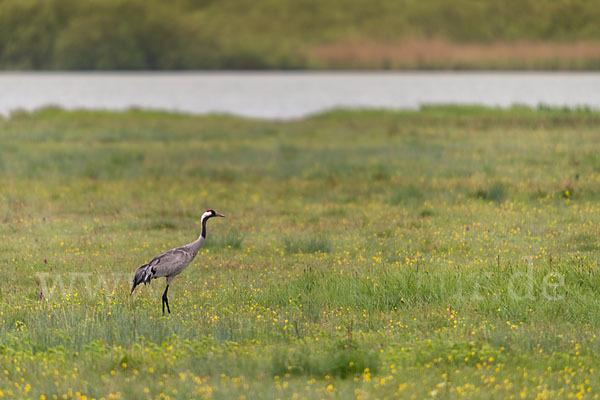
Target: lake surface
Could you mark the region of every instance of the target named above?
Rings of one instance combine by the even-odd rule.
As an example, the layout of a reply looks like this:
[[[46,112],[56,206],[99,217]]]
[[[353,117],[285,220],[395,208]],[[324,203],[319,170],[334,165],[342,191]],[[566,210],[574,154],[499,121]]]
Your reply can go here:
[[[132,107],[177,111],[197,114],[214,113],[227,113],[250,117],[281,119],[296,118],[334,108],[363,108],[414,109],[426,104],[475,104],[506,107],[516,104],[532,106],[545,105],[574,107],[585,106],[600,110],[600,73],[558,73],[404,72],[397,73],[377,72],[246,72],[116,73],[81,73],[0,73],[0,114],[6,115],[17,109],[31,110],[49,105],[55,105],[70,109],[78,108],[122,110]]]

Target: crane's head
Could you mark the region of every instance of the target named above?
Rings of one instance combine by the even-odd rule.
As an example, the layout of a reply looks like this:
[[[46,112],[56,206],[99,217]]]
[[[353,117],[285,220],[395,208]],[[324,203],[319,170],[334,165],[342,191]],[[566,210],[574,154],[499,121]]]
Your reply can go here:
[[[211,209],[209,209],[205,211],[202,216],[202,220],[208,219],[214,217],[225,217],[225,215],[218,213]]]

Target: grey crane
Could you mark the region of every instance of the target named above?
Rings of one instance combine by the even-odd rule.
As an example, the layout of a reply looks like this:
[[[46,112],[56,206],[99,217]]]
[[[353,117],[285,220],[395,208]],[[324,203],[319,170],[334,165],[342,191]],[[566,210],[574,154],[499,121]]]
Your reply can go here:
[[[185,269],[196,256],[206,237],[206,224],[208,220],[213,217],[226,217],[222,214],[218,213],[211,209],[207,209],[203,214],[201,220],[202,231],[199,237],[194,241],[183,246],[169,250],[157,256],[148,263],[137,268],[134,275],[131,293],[133,293],[135,287],[142,283],[147,284],[153,279],[164,277],[166,278],[166,287],[162,297],[162,313],[165,314],[165,305],[170,314],[170,310],[167,295],[169,286],[173,279]]]

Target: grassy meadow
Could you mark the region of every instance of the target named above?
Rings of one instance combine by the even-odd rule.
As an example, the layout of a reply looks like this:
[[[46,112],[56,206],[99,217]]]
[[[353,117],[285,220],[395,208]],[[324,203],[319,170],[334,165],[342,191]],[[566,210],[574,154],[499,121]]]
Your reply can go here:
[[[600,114],[585,110],[455,107],[432,107],[412,112],[334,111],[295,121],[258,121],[218,115],[202,117],[136,110],[120,113],[45,109],[0,120],[0,398],[59,399],[260,399],[525,398],[597,398],[600,393],[600,270],[598,266],[600,207]],[[200,231],[200,214],[209,207],[227,215],[227,219],[209,220],[206,244],[192,264],[174,280],[169,292],[172,315],[161,316],[162,278],[129,294],[133,270],[160,252],[196,239]]]

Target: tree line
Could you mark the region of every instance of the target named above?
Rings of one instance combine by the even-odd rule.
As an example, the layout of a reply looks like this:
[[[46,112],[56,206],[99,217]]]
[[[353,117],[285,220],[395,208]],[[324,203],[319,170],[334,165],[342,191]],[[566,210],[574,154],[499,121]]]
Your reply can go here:
[[[600,0],[574,0],[552,1],[530,0],[427,0],[251,0],[0,0],[0,68],[6,70],[134,70],[314,68],[323,66],[311,58],[309,48],[317,44],[353,41],[357,43],[394,43],[408,37],[442,38],[454,42],[483,43],[497,41],[600,41]]]

